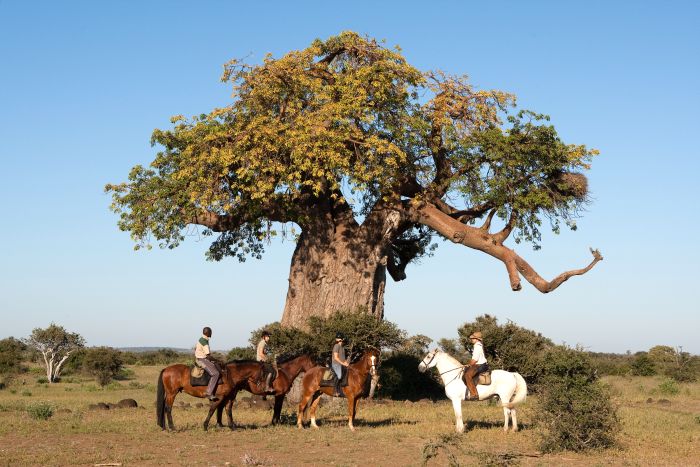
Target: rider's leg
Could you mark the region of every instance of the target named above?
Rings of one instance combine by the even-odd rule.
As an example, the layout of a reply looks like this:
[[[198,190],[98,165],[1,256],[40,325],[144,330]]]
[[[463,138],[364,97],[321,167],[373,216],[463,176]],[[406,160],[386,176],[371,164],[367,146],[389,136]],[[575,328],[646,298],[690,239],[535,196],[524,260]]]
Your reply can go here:
[[[477,365],[471,365],[466,369],[464,378],[470,394],[469,395],[468,400],[479,400],[479,398],[477,390],[473,380],[476,375],[477,371]]]

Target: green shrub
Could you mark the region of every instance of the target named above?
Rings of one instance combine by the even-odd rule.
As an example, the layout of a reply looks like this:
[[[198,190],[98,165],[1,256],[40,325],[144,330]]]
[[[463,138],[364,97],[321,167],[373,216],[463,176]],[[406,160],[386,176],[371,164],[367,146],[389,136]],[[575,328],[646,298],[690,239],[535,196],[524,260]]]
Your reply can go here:
[[[183,353],[167,348],[163,348],[153,351],[149,351],[138,353],[134,353],[136,360],[135,364],[144,365],[154,365],[163,366],[178,363],[191,363],[194,357],[192,353]]]
[[[598,381],[595,370],[584,352],[561,346],[557,346],[547,351],[540,363],[539,394],[536,410],[536,419],[540,440],[540,449],[545,452],[566,450],[577,451],[606,448],[615,445],[615,436],[619,428],[619,421],[608,389]]]
[[[30,397],[32,396],[32,392],[28,390],[23,390],[25,391],[22,391],[21,395],[26,397]]]
[[[48,384],[48,379],[45,377],[41,377],[36,380],[36,382],[39,384]]]
[[[664,395],[676,395],[680,393],[680,388],[677,382],[672,379],[666,379],[660,383],[658,387],[659,392]]]
[[[38,420],[47,420],[53,415],[54,411],[52,405],[46,402],[37,402],[39,403],[30,404],[26,409],[31,418]]]
[[[87,349],[83,362],[83,370],[90,375],[95,377],[100,386],[105,386],[120,374],[122,367],[121,352],[115,349],[108,347],[98,347]]]
[[[15,374],[21,372],[23,369],[21,362],[28,347],[21,341],[12,337],[10,337],[0,340],[0,374]]]
[[[600,376],[606,375],[623,376],[631,373],[631,366],[633,358],[630,354],[625,354],[599,353],[595,352],[587,352],[592,364],[597,370]]]
[[[254,346],[259,342],[263,330],[267,330],[271,335],[269,347],[274,355],[295,354],[306,352],[313,354],[322,361],[330,361],[330,356],[336,333],[341,331],[346,337],[346,354],[351,357],[358,354],[368,347],[385,348],[396,348],[405,341],[405,333],[392,322],[378,319],[359,310],[354,312],[338,313],[327,318],[311,317],[308,321],[308,332],[295,328],[282,327],[279,323],[272,323],[252,332],[249,342]]]
[[[226,357],[226,361],[237,360],[248,360],[255,359],[255,350],[251,347],[235,347],[229,351]]]
[[[377,396],[397,400],[410,400],[415,401],[425,398],[436,400],[445,397],[444,388],[440,382],[437,375],[434,371],[422,373],[418,372],[418,366],[423,357],[400,352],[382,354],[380,373],[379,388],[377,392]]]
[[[636,354],[632,361],[630,365],[631,370],[631,374],[637,376],[652,376],[656,374],[656,368],[653,361],[646,352],[641,352]]]

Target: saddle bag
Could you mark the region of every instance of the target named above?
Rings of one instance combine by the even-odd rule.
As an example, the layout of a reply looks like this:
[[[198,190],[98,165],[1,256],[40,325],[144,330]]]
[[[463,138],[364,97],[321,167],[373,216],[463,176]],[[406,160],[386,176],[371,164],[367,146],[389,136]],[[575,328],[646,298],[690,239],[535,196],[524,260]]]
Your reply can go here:
[[[480,385],[490,385],[491,383],[491,371],[487,371],[487,372],[480,373],[474,380],[475,384]]]
[[[192,364],[191,373],[191,377],[192,379],[196,379],[200,378],[204,375],[205,371],[203,367],[201,366],[197,360],[195,360],[193,366]]]

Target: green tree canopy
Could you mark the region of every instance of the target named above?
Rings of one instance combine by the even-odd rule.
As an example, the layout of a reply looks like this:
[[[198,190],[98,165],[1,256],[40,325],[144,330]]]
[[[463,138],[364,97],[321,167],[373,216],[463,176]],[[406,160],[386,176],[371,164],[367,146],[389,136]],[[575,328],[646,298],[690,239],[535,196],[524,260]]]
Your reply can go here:
[[[208,259],[262,257],[265,241],[276,233],[272,222],[295,223],[313,242],[300,242],[300,249],[335,241],[334,255],[354,237],[366,248],[353,247],[356,262],[387,270],[395,280],[404,280],[406,264],[427,253],[434,234],[494,256],[506,264],[512,289],[520,290],[520,274],[544,293],[553,290],[572,275],[585,273],[602,257],[595,251],[589,267],[560,274],[552,282],[542,279],[529,264],[502,243],[511,235],[539,246],[541,223],[546,218],[557,232],[561,220],[575,229],[576,214],[587,201],[587,182],[583,173],[597,152],[582,145],[564,143],[545,115],[514,108],[516,97],[504,91],[476,89],[465,76],[455,76],[439,71],[421,71],[407,63],[400,51],[349,31],[325,40],[316,40],[307,48],[251,65],[235,59],[225,65],[222,79],[234,87],[231,104],[192,118],[172,117],[173,128],[154,131],[151,142],[161,148],[150,167],[134,166],[126,183],[106,185],[113,198],[112,209],[120,215],[119,228],[130,232],[138,248],[157,242],[161,247],[174,248],[182,241],[188,223],[205,226],[204,234],[217,234],[208,251]],[[305,272],[314,288],[323,286],[315,277],[331,277],[331,263],[301,253],[292,260],[312,262],[316,273]],[[338,310],[364,306],[375,307],[382,285],[360,294],[365,302],[320,304]],[[309,293],[288,295],[288,299],[307,296],[306,309],[320,298]],[[493,218],[501,218],[502,226],[492,228]]]
[[[52,323],[46,329],[35,328],[30,336],[26,340],[26,344],[40,352],[43,358],[48,381],[52,383],[56,381],[60,375],[63,365],[72,353],[81,348],[84,347],[85,341],[83,337],[77,333],[68,332],[64,327]]]

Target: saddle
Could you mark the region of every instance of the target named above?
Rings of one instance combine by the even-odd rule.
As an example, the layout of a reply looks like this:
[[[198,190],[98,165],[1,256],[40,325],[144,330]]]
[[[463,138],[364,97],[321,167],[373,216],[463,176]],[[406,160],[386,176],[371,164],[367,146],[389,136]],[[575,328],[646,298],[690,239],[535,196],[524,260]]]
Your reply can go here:
[[[483,372],[479,374],[475,377],[474,376],[473,381],[475,385],[490,385],[491,383],[491,371],[489,370],[490,371]],[[466,373],[462,373],[462,377],[466,385]]]
[[[204,368],[199,365],[196,360],[192,366],[191,364],[190,377],[190,386],[208,386],[211,376],[206,372]],[[217,383],[217,386],[223,383],[223,372],[221,368],[219,368],[221,374]]]
[[[320,387],[335,387],[338,377],[331,367],[325,367],[320,384]],[[340,386],[343,387],[347,386],[347,370],[344,366],[341,371],[342,375],[340,383]]]
[[[263,368],[262,375],[262,381],[266,381],[265,380],[268,374],[272,374],[271,381],[270,379],[271,382],[275,380],[277,376],[278,372],[277,371],[272,364],[265,362],[263,363],[262,364]]]

